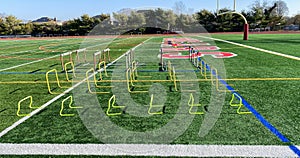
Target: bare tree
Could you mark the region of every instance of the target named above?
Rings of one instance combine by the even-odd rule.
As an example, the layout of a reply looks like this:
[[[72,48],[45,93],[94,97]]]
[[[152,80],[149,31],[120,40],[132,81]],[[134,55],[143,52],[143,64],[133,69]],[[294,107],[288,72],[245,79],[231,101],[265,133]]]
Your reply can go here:
[[[181,1],[176,1],[174,6],[173,9],[175,13],[175,14],[179,15],[185,13],[186,12],[186,8],[185,4]]]
[[[278,0],[274,1],[274,4],[276,4],[276,8],[273,12],[273,14],[277,14],[275,15],[280,16],[282,17],[288,15],[289,11],[289,7],[288,9],[287,4],[285,1],[281,0]]]
[[[293,24],[296,25],[300,25],[300,14],[298,14],[292,17],[288,18],[287,19],[287,24],[289,25]]]

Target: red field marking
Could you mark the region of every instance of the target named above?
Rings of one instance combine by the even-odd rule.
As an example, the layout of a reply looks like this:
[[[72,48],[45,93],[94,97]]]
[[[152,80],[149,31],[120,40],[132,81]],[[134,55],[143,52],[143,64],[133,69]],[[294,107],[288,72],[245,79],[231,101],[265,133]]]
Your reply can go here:
[[[230,52],[198,52],[200,53],[196,53],[192,54],[192,58],[202,57],[208,55],[212,56],[214,58],[231,58],[237,56],[237,54]],[[188,59],[190,58],[189,55],[181,55],[181,53],[165,53],[167,54],[163,54],[163,58],[166,59]]]
[[[212,51],[220,50],[220,48],[216,46],[196,46],[198,47],[193,47],[195,51],[196,50],[202,51],[207,50],[214,50]],[[189,51],[189,48],[162,48],[162,52],[172,52],[185,51]]]
[[[54,50],[45,48],[47,47],[56,46],[60,44],[49,44],[47,45],[41,46],[40,45],[39,50],[41,50],[45,52],[58,52],[62,50],[58,50],[52,49]]]
[[[165,46],[165,48],[176,47],[187,47],[192,46],[190,47],[204,46],[208,46],[211,44],[209,43],[197,43],[193,44],[171,44],[173,45],[167,44],[163,44],[160,46],[164,48]]]
[[[206,45],[206,46],[211,44],[207,43],[196,43],[194,44],[172,44],[173,47],[187,47],[192,46],[197,47],[198,46],[202,46]]]
[[[166,43],[167,41],[171,41],[179,43],[184,42],[198,43],[203,42],[197,39],[187,38],[165,38]]]

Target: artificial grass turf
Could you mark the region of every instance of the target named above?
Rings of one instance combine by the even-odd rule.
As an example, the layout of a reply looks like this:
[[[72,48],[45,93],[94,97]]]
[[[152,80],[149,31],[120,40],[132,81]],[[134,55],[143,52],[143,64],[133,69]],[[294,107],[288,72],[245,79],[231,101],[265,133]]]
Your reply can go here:
[[[2,130],[18,120],[20,118],[15,115],[15,113],[18,101],[25,97],[29,95],[33,95],[33,104],[37,105],[41,105],[49,100],[54,97],[48,94],[46,84],[20,84],[17,83],[13,84],[1,84],[1,106],[2,116],[1,114],[2,120],[6,120],[1,122],[1,130]],[[59,57],[54,58],[56,59],[51,59],[20,67],[7,71],[1,72],[1,82],[22,81],[28,81],[33,82],[38,81],[45,82],[45,73],[51,69],[56,69],[60,72],[61,68],[59,61]],[[120,54],[124,53],[125,49],[123,52],[119,51],[120,52],[111,52],[111,56],[113,60],[117,58]],[[0,64],[4,67],[17,64],[19,64],[13,61],[7,60],[10,63],[6,63]],[[144,40],[144,38],[139,38],[130,42],[133,44],[137,44]],[[61,80],[65,78],[64,73],[58,73]],[[84,43],[85,46],[89,46],[92,45],[89,40],[89,43]],[[36,70],[40,70],[35,74],[30,74],[30,72],[36,72]],[[45,56],[50,55],[50,54],[45,53]],[[67,86],[71,86],[73,84],[67,84]],[[6,118],[7,115],[9,115],[9,119]],[[15,41],[7,41],[12,43]],[[55,78],[50,78],[54,80],[55,82]],[[116,41],[119,42],[118,38]],[[30,42],[31,41],[25,41]]]
[[[192,122],[189,129],[184,132],[180,137],[173,141],[174,144],[255,144],[261,145],[268,144],[283,144],[264,127],[251,115],[237,115],[234,108],[229,107],[228,103],[231,95],[227,94],[226,98],[227,104],[224,104],[222,113],[220,117],[210,133],[201,139],[198,135],[199,129],[203,120],[203,116],[196,116]],[[94,138],[88,130],[86,130],[79,117],[71,118],[60,118],[57,113],[60,103],[58,100],[55,104],[51,105],[52,110],[48,109],[28,120],[2,138],[1,142],[28,142],[83,143],[94,142],[99,143],[98,139]],[[234,48],[230,49],[230,45],[216,42],[220,48],[227,48],[226,51],[231,51],[239,55],[231,59],[224,59],[227,72],[227,77],[241,78],[242,77],[269,77],[294,76],[299,73],[290,67],[294,63],[289,60],[263,53],[240,48],[236,49]],[[280,127],[280,118],[277,119],[273,118],[278,111],[274,112],[271,104],[267,104],[262,110],[258,104],[263,98],[258,97],[265,89],[258,85],[245,82],[230,81],[236,85],[234,87],[240,90],[242,95],[264,116],[272,123],[289,138],[298,145],[296,133],[297,126],[291,125],[289,130],[283,130],[284,127]],[[174,114],[178,100],[174,100],[177,94],[173,93],[170,97],[166,111],[168,112],[162,116],[154,117],[149,120],[138,120],[128,115],[117,117],[113,117],[112,121],[121,126],[130,130],[143,131],[152,130],[165,124]],[[161,42],[162,38],[155,38],[141,46],[142,52],[136,52],[149,54],[154,52],[149,49],[156,49],[160,46],[156,42]],[[205,93],[203,98],[200,102],[204,104],[209,102],[209,92],[211,87],[209,82],[200,83],[200,89]],[[145,95],[131,95],[135,100],[143,105],[147,105],[149,101],[149,94]],[[158,50],[155,55],[146,56],[150,59],[156,59],[157,61],[152,63],[146,63],[150,65],[157,65],[158,58],[157,59]],[[144,75],[152,75],[158,78],[165,78],[166,74],[160,75],[156,73],[150,72]],[[287,103],[283,101],[279,102],[278,108],[286,107]],[[49,123],[45,123],[45,117],[54,116]],[[272,91],[269,91],[267,100],[273,100]],[[296,116],[295,112],[287,120],[286,124],[292,124],[289,120]],[[98,98],[103,101],[107,102],[109,95]],[[33,130],[31,129],[32,124],[39,124]],[[152,69],[154,68],[145,66],[140,69]],[[289,93],[288,89],[283,90],[282,94]],[[107,104],[103,104],[102,108],[105,112]],[[117,53],[121,54],[120,50],[113,53],[117,57]],[[274,69],[279,69],[278,73],[274,74]],[[38,133],[43,133],[45,138],[42,138]],[[285,70],[284,76],[280,73]],[[20,132],[24,135],[17,136]],[[125,44],[121,44],[123,50]],[[54,131],[50,130],[50,127],[53,127]],[[296,100],[292,97],[291,99],[295,102]],[[133,45],[128,45],[129,49]],[[188,115],[187,110],[184,114]],[[36,132],[27,132],[31,130]],[[277,126],[276,120],[279,122]],[[28,138],[28,133],[31,135]],[[265,63],[267,65],[261,66]]]
[[[94,38],[87,41],[82,40],[84,39],[78,38],[80,39],[65,39],[66,41],[61,42],[61,40],[54,40],[58,42],[53,42],[53,40],[52,40],[36,40],[40,42],[29,40],[22,41],[22,43],[20,47],[18,42],[19,41],[0,41],[0,46],[2,43],[5,47],[5,44],[10,45],[18,45],[16,46],[6,47],[8,48],[1,51],[2,55],[0,57],[3,64],[0,65],[0,68],[6,68],[17,65],[44,58],[53,56],[58,55],[62,53],[75,50],[80,48],[80,47],[84,48],[88,47],[90,48],[99,47],[99,45],[104,45],[104,46],[112,42],[112,40],[102,39],[100,37],[100,40]],[[118,42],[119,39],[114,40]],[[20,53],[19,49],[21,49]]]
[[[300,35],[299,33],[291,34],[278,34],[274,33],[276,34],[251,34],[249,35],[249,39],[248,41],[242,40],[242,35],[238,34],[212,34],[212,37],[226,40],[243,44],[256,47],[281,53],[298,57],[300,57],[299,47],[300,41]]]

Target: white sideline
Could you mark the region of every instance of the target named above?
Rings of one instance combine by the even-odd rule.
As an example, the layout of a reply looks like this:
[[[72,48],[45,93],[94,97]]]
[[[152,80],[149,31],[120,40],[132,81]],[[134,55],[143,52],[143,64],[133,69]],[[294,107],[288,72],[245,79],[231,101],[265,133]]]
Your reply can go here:
[[[187,157],[297,157],[297,155],[290,150],[288,146],[274,146],[252,145],[166,145],[144,144],[0,144],[0,155],[87,155],[110,156],[149,156],[170,157],[174,156]]]
[[[43,105],[39,108],[30,113],[29,116],[26,116],[22,118],[9,127],[2,131],[1,130],[0,137],[0,138],[7,133],[19,125],[24,122],[28,119],[32,117],[34,115],[38,113],[51,104],[62,97],[66,94],[70,92],[77,87],[83,83],[88,79],[86,78],[84,79],[65,91],[61,94],[55,97]],[[131,51],[129,49],[128,51],[112,62],[106,65],[106,67],[108,67],[112,65],[128,53]],[[93,74],[91,74],[88,78],[90,78],[92,77],[100,71],[101,71],[105,70],[102,67],[102,69],[98,71]],[[141,42],[140,44],[134,47],[133,50],[143,44]],[[150,38],[143,42],[143,43],[151,39],[152,38]]]
[[[9,70],[20,67],[32,64],[45,60],[51,59],[57,57],[61,56],[60,55],[60,54],[58,55],[54,55],[56,56],[49,57],[34,61],[27,63],[22,64],[10,67],[2,69],[0,69],[0,72],[4,71]],[[104,42],[106,43],[102,43],[97,45],[87,47],[82,49],[78,49],[79,51],[84,49],[98,46],[103,44],[107,44],[109,42]],[[70,51],[72,52],[76,51],[75,49],[74,51]],[[67,52],[65,53],[69,53],[71,52]],[[122,40],[124,40],[123,38]]]
[[[296,57],[294,56],[281,53],[277,52],[264,49],[255,47],[242,44],[229,41],[215,38],[202,36],[198,36],[200,37],[209,39],[222,42],[234,45],[239,46],[246,48],[247,48],[259,51],[271,54],[283,57],[296,60],[300,61],[300,57]]]

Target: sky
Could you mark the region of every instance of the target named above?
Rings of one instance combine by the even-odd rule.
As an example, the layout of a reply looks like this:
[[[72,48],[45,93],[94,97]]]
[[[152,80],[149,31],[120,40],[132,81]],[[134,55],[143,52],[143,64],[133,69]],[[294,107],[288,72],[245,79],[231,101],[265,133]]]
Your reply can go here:
[[[174,8],[175,2],[182,1],[185,5],[187,9],[191,7],[194,12],[204,9],[212,11],[216,11],[216,0],[0,0],[0,13],[4,13],[6,15],[13,15],[20,19],[25,20],[35,20],[39,18],[44,16],[53,18],[55,17],[59,20],[65,21],[66,20],[77,18],[84,14],[92,16],[98,15],[102,13],[109,14],[113,12],[116,12],[124,8],[130,8],[135,9],[151,7],[155,7],[166,8],[170,9]],[[294,14],[300,13],[300,0],[284,0],[287,4],[289,8],[289,16],[296,15]],[[237,0],[237,10],[248,10],[255,0]],[[221,7],[232,7],[233,0],[221,0]]]

